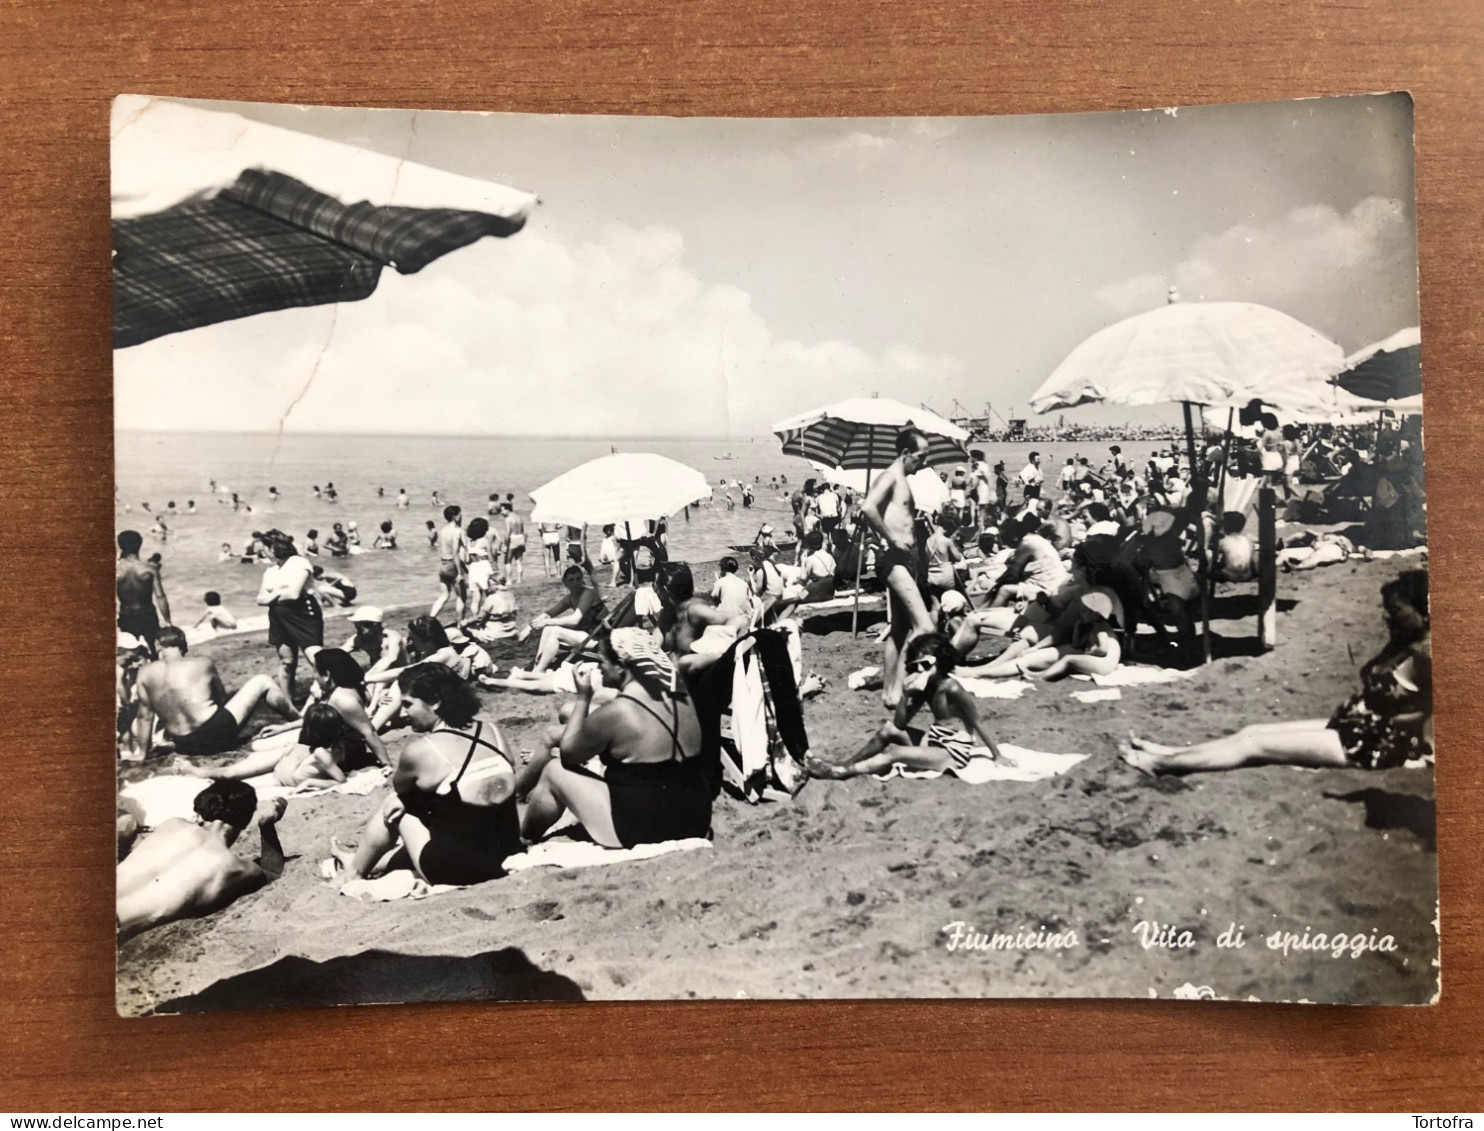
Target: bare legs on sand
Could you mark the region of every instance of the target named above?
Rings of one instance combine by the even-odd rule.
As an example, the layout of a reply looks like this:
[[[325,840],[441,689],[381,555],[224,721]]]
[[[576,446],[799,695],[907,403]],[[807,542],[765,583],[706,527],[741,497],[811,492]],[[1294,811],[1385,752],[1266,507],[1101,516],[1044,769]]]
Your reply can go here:
[[[1230,770],[1247,766],[1272,764],[1319,768],[1339,768],[1349,764],[1337,733],[1329,728],[1324,719],[1310,719],[1248,726],[1231,735],[1184,747],[1175,747],[1153,742],[1131,733],[1129,741],[1119,746],[1123,760],[1142,772],[1152,774],[1181,774]]]
[[[888,709],[893,709],[901,702],[905,675],[903,664],[907,647],[915,637],[933,631],[933,622],[916,580],[905,566],[896,563],[888,572],[886,583],[890,605],[891,627],[884,644],[883,679],[883,702]]]

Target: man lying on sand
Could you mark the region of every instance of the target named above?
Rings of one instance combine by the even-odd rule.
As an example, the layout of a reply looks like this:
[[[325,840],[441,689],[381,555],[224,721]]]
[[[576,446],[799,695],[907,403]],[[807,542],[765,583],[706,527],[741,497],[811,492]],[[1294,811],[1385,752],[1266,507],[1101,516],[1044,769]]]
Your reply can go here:
[[[266,675],[255,675],[230,697],[212,660],[201,657],[188,657],[184,632],[175,626],[161,628],[158,639],[160,658],[141,669],[136,682],[137,708],[133,729],[135,749],[146,757],[153,748],[154,720],[157,714],[175,751],[190,756],[209,756],[232,750],[240,744],[239,730],[261,701],[289,720],[301,717],[283,687]]]
[[[215,781],[194,798],[195,823],[172,817],[135,846],[116,869],[116,920],[120,940],[178,919],[209,915],[280,877],[284,868],[284,856],[275,825],[287,809],[284,799],[265,800],[260,804],[253,788],[241,781]],[[254,818],[261,832],[261,855],[256,863],[239,857],[230,848]]]
[[[965,763],[976,746],[986,747],[993,760],[1009,767],[1016,764],[997,747],[980,717],[973,697],[952,676],[958,654],[947,637],[935,632],[916,637],[907,648],[905,696],[892,715],[858,751],[843,763],[833,764],[811,757],[805,765],[811,777],[838,779],[877,773],[899,763],[913,770],[943,771]],[[937,724],[925,733],[908,725],[924,704],[930,706]],[[944,723],[956,722],[968,729],[968,736]]]

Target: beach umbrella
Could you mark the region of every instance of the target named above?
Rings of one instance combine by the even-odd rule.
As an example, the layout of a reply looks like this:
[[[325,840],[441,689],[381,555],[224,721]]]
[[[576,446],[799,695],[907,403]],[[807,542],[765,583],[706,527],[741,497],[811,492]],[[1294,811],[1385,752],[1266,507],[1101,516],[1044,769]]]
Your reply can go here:
[[[873,473],[889,467],[896,458],[895,439],[903,427],[916,427],[928,437],[927,465],[934,466],[968,462],[968,432],[930,410],[885,398],[854,398],[816,409],[774,424],[772,430],[781,441],[784,454],[802,457],[818,468],[865,473],[861,491],[868,491]],[[860,578],[862,553],[857,555],[856,597],[852,615],[852,632],[858,628]],[[858,547],[863,531],[857,533]]]
[[[949,500],[950,492],[937,471],[925,468],[907,478],[919,509],[929,513],[937,510]],[[867,470],[849,470],[836,468],[811,460],[811,464],[823,479],[839,487],[844,487],[862,495],[868,490],[868,482],[871,472]]]
[[[558,523],[574,527],[605,524],[638,523],[670,515],[691,504],[710,498],[712,491],[704,475],[676,461],[652,453],[620,453],[601,457],[572,469],[530,493],[534,503],[531,519],[537,523]]]
[[[1294,412],[1327,413],[1349,409],[1349,400],[1331,382],[1344,366],[1343,352],[1335,342],[1284,313],[1256,304],[1235,302],[1185,303],[1173,299],[1165,306],[1118,322],[1092,335],[1072,351],[1029,400],[1039,414],[1096,402],[1141,406],[1172,402],[1239,409],[1253,400]]]
[[[900,430],[913,425],[929,437],[928,466],[967,463],[968,432],[932,411],[885,398],[853,398],[813,410],[774,424],[772,430],[782,443],[782,451],[826,467],[848,470],[877,471],[887,468],[896,459],[895,442]]]
[[[1226,407],[1231,413],[1255,400],[1292,413],[1328,413],[1350,409],[1353,398],[1339,391],[1331,379],[1344,368],[1344,353],[1335,342],[1282,312],[1256,304],[1236,302],[1182,303],[1173,287],[1166,305],[1103,328],[1076,347],[1029,400],[1039,414],[1096,402],[1143,406],[1165,403],[1182,403],[1190,467],[1197,467],[1192,405]],[[1204,652],[1210,662],[1209,569],[1205,541],[1199,541]]]
[[[1385,402],[1384,407],[1410,411],[1415,404],[1415,411],[1420,411],[1422,384],[1420,361],[1420,328],[1410,326],[1345,358],[1343,371],[1335,378],[1335,384],[1347,392],[1371,402]]]
[[[375,291],[383,266],[411,275],[440,257],[486,236],[507,237],[519,231],[536,200],[531,194],[223,113],[161,99],[122,95],[113,106],[112,220],[115,349],[135,345],[167,334],[285,308],[361,300]]]

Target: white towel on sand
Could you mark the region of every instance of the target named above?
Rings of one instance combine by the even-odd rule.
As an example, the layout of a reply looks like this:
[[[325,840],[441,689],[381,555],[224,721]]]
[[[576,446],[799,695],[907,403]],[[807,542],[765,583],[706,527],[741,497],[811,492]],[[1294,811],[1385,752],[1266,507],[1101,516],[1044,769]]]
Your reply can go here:
[[[527,851],[507,858],[504,865],[507,872],[517,872],[539,867],[578,868],[645,860],[675,852],[711,848],[711,842],[704,838],[692,838],[637,846],[631,849],[608,849],[590,842],[560,838],[535,845]],[[409,869],[396,869],[373,879],[352,879],[340,885],[340,894],[368,902],[387,902],[402,899],[420,899],[459,890],[459,885],[430,885]],[[320,866],[321,876],[333,882],[339,876],[339,863],[333,859],[326,859]]]
[[[1010,700],[1020,698],[1027,691],[1036,686],[1029,681],[1017,679],[992,679],[955,675],[954,678],[967,690],[976,697],[981,698]]]
[[[1142,666],[1137,667],[1121,666],[1109,674],[1087,676],[1073,675],[1073,679],[1089,679],[1101,687],[1125,687],[1171,683],[1191,678],[1195,672],[1169,668]]]
[[[801,603],[792,611],[795,617],[804,617],[815,613],[856,607],[856,600],[854,596],[842,596],[838,594],[833,598],[816,602]],[[865,608],[879,606],[882,602],[882,597],[877,594],[861,594],[859,601],[860,607]]]
[[[1007,744],[999,744],[1000,751],[1016,762],[1013,767],[994,762],[986,748],[976,747],[967,765],[946,771],[971,784],[982,784],[993,781],[1035,782],[1059,776],[1087,758],[1087,754],[1063,754],[1042,752]],[[874,776],[883,780],[896,776],[917,779],[929,779],[943,776],[940,772],[925,770],[912,770],[898,764]]]
[[[1070,697],[1084,703],[1121,700],[1122,696],[1121,690],[1116,687],[1111,688],[1101,688],[1072,692]]]
[[[155,828],[171,817],[195,820],[194,801],[197,795],[210,783],[208,779],[176,774],[162,774],[125,785],[119,792],[120,801],[132,813],[142,828]],[[361,796],[373,792],[386,781],[386,771],[378,766],[353,772],[345,783],[311,782],[293,788],[280,785],[269,774],[248,780],[261,798],[292,797],[324,792],[335,792]]]
[[[524,853],[507,858],[505,865],[506,871],[515,872],[540,867],[574,868],[596,866],[644,860],[674,852],[711,848],[711,842],[704,838],[690,838],[636,846],[630,849],[611,849],[589,842],[558,838],[534,845]]]

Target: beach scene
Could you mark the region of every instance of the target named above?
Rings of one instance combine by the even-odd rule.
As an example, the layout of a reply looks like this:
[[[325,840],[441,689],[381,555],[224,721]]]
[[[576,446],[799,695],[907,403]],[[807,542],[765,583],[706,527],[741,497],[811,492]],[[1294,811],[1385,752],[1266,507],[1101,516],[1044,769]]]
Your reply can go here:
[[[114,112],[119,1012],[124,1016],[408,1001],[1058,996],[1422,1005],[1440,993],[1424,468],[1409,101],[1381,97],[1054,118],[770,123],[423,114],[121,99]]]

